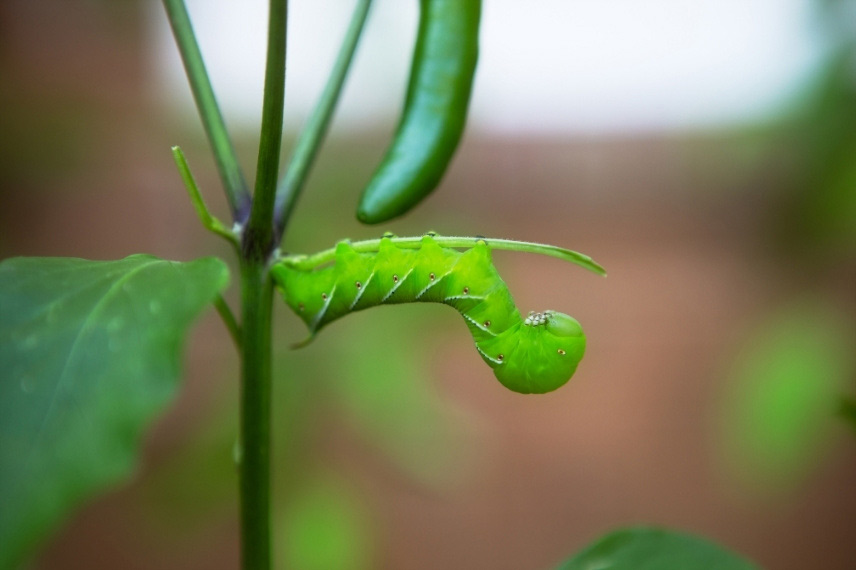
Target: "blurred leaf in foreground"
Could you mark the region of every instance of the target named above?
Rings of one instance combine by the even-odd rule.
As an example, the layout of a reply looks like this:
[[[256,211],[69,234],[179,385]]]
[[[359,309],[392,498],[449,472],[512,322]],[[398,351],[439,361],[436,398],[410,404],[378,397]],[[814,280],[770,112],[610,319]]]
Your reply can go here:
[[[173,398],[178,382],[181,348],[189,325],[228,283],[228,270],[220,260],[207,258],[187,263],[170,262],[141,254],[116,261],[92,261],[70,258],[11,258],[0,265],[0,404],[0,568],[14,568],[39,539],[88,497],[128,476],[133,469],[143,429]]]

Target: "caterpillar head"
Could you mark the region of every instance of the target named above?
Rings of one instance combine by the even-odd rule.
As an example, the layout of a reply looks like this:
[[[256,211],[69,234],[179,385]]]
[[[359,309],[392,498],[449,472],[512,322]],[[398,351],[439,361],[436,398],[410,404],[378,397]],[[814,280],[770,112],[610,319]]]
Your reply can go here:
[[[492,367],[497,378],[507,388],[520,393],[544,393],[557,389],[566,383],[574,373],[585,351],[585,336],[579,323],[568,315],[552,311],[532,312],[525,320],[496,337],[480,344],[479,349],[486,362]]]

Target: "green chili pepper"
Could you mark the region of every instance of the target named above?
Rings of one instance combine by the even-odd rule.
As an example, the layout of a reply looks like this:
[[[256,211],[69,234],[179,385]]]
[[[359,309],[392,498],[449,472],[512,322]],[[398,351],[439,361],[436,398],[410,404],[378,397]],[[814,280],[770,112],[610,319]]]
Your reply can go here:
[[[478,54],[478,29],[481,7],[481,0],[421,0],[420,22],[403,113],[394,138],[382,162],[362,194],[357,213],[358,219],[366,224],[379,223],[404,214],[430,193],[439,183],[455,151],[463,132]]]

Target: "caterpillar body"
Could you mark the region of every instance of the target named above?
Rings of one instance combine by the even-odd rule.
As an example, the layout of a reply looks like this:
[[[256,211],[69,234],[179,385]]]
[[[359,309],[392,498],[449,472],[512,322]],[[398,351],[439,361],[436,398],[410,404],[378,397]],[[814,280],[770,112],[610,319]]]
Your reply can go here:
[[[580,324],[568,315],[553,311],[534,312],[523,318],[514,303],[506,285],[493,266],[490,247],[484,239],[474,240],[466,251],[441,246],[430,233],[404,247],[398,247],[390,237],[381,238],[376,252],[360,252],[348,241],[338,242],[331,266],[309,269],[286,258],[272,266],[272,275],[287,304],[307,325],[311,338],[327,324],[351,312],[379,305],[414,302],[435,302],[451,306],[463,316],[481,357],[493,370],[498,380],[509,389],[522,393],[545,393],[556,389],[566,383],[574,373],[585,351],[586,341]]]

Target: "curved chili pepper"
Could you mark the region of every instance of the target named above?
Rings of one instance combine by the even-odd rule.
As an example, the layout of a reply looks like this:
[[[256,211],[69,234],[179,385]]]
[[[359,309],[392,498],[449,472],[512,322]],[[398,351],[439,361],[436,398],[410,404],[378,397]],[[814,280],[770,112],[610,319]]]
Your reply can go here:
[[[457,147],[464,129],[478,53],[478,30],[482,0],[421,0],[420,21],[403,113],[394,138],[384,158],[363,193],[358,207],[357,216],[360,221],[371,224],[383,222],[406,213],[438,185]]]

